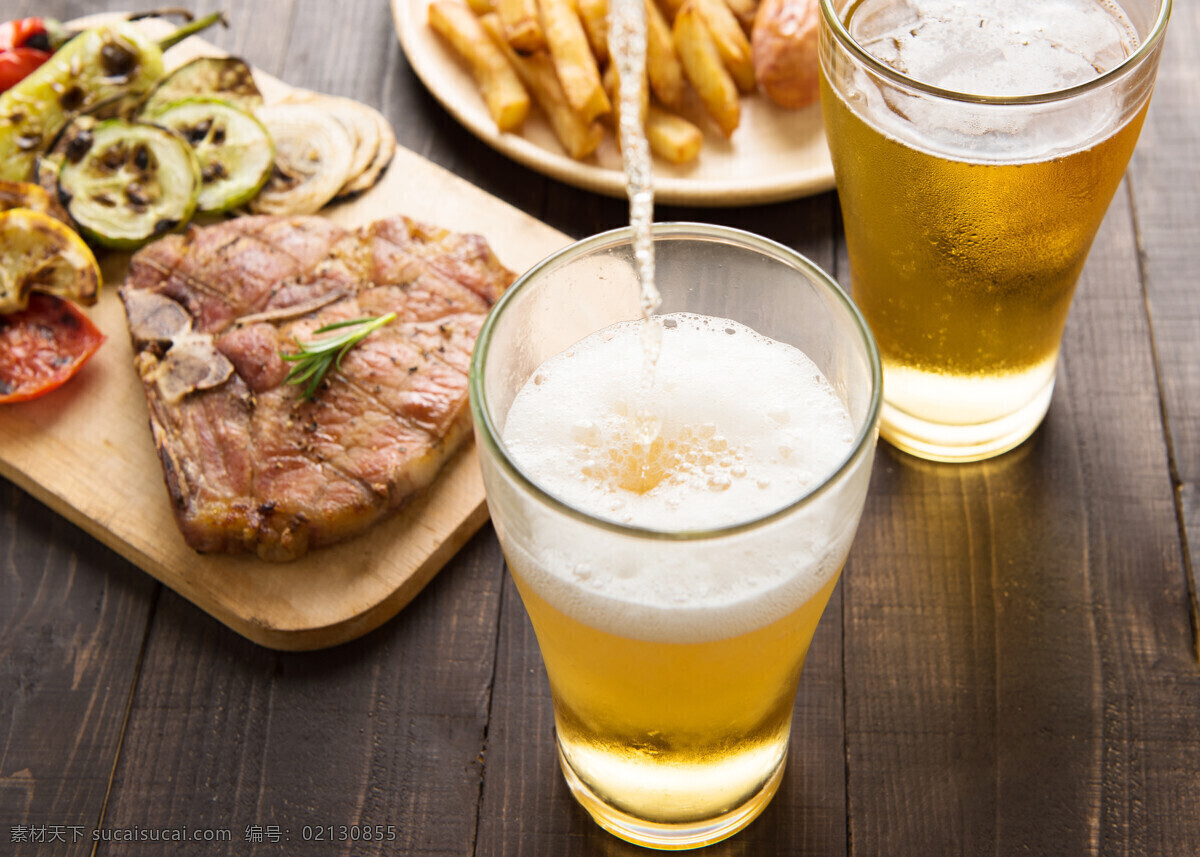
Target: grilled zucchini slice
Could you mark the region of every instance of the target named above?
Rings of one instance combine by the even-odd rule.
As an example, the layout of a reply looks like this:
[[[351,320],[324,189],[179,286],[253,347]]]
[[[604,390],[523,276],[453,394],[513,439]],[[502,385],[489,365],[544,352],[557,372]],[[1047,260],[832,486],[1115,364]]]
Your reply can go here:
[[[155,123],[178,133],[193,147],[200,166],[201,185],[197,207],[199,211],[211,213],[225,212],[242,205],[254,197],[271,176],[275,153],[272,138],[259,120],[232,104],[218,99],[192,98],[164,105],[159,111],[147,117]]]
[[[190,145],[179,134],[155,125],[113,118],[99,123],[92,129],[89,141],[68,153],[59,170],[58,189],[61,202],[87,239],[115,249],[132,249],[186,224],[195,212],[201,183],[199,163]]]
[[[251,112],[262,106],[264,100],[254,80],[252,70],[244,61],[235,57],[199,57],[181,66],[163,79],[147,97],[141,108],[143,114],[153,114],[171,103],[194,97],[215,97]]]

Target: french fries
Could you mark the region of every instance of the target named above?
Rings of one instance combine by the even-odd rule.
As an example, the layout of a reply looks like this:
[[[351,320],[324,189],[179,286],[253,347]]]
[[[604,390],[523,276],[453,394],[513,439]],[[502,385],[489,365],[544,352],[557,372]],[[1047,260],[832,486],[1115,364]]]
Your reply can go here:
[[[599,70],[583,27],[572,0],[538,0],[544,33],[560,84],[569,104],[588,123],[611,111],[611,105],[602,85]]]
[[[656,0],[660,5],[663,12],[668,21],[673,22],[680,8],[683,4],[684,0]]]
[[[756,84],[750,42],[737,19],[725,0],[693,0],[712,37],[722,62],[741,92],[753,92]]]
[[[682,105],[686,83],[683,70],[678,58],[670,25],[653,0],[646,0],[647,52],[646,60],[648,81],[651,89],[660,101],[669,108],[677,110]]]
[[[518,53],[529,54],[545,49],[546,43],[536,0],[494,0],[495,10],[500,22],[505,41]]]
[[[480,18],[480,23],[503,52],[548,118],[557,138],[571,157],[581,159],[593,153],[603,138],[603,129],[599,124],[585,119],[572,109],[558,79],[554,63],[547,52],[539,52],[523,57],[505,40],[501,22],[497,14],[489,14]]]
[[[530,98],[513,67],[500,49],[484,30],[479,20],[469,8],[454,0],[437,0],[429,5],[428,17],[431,27],[449,42],[456,52],[467,60],[490,114],[500,131],[511,131],[523,123],[530,111]]]
[[[647,88],[642,87],[641,116],[648,144],[652,153],[674,164],[687,163],[698,156],[703,144],[703,134],[697,126],[681,116],[650,104]],[[609,122],[618,133],[618,145],[620,116],[618,91],[619,81],[615,66],[609,64],[604,73],[604,86],[615,107]]]
[[[645,131],[651,151],[656,155],[674,164],[682,164],[690,162],[698,156],[702,148],[703,134],[698,127],[683,117],[653,105],[647,108],[645,119]]]
[[[608,0],[577,0],[578,13],[597,63],[601,66],[606,65],[609,59],[608,48],[608,39],[609,25],[608,21],[609,7]]]
[[[728,138],[740,123],[740,103],[736,84],[723,63],[714,39],[697,5],[696,0],[685,0],[676,15],[673,25],[673,33],[681,64],[688,79],[696,90],[707,111]]]
[[[514,131],[526,120],[531,100],[539,106],[566,153],[580,160],[595,152],[603,137],[605,124],[616,129],[618,107],[613,85],[616,77],[608,44],[610,0],[434,0],[429,5],[429,24],[469,66],[491,115],[500,131]],[[705,133],[696,123],[705,113],[725,137],[731,136],[741,123],[741,96],[758,88],[749,31],[760,0],[646,0],[646,92],[654,97],[643,106],[643,125],[654,156],[679,165],[699,157]],[[691,88],[698,98],[687,95]]]
[[[746,34],[749,35],[752,29],[759,4],[758,0],[726,0],[727,4]],[[476,2],[485,2],[488,0],[476,0]]]

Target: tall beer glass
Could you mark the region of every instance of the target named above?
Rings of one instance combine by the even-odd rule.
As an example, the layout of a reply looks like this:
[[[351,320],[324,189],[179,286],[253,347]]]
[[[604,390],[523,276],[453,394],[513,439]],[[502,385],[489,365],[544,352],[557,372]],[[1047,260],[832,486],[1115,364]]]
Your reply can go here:
[[[820,0],[822,103],[845,227],[853,295],[878,341],[887,382],[880,434],[900,448],[934,460],[965,461],[990,457],[1018,445],[1038,427],[1050,404],[1061,337],[1078,275],[1134,148],[1148,106],[1171,5],[1170,0]]]
[[[806,652],[849,550],[864,502],[877,432],[881,372],[875,347],[861,316],[836,283],[803,257],[769,240],[734,230],[699,224],[656,224],[654,236],[663,339],[649,406],[661,420],[653,440],[622,429],[626,413],[635,424],[644,369],[640,335],[622,339],[642,326],[629,229],[592,237],[551,256],[524,275],[497,304],[480,333],[471,370],[471,401],[490,512],[510,569],[536,633],[551,687],[561,768],[574,795],[602,827],[631,842],[664,849],[690,848],[721,840],[747,825],[769,802],[782,777],[797,686]],[[827,440],[837,452],[826,468],[766,511],[753,511],[746,499],[786,484],[789,464]],[[522,397],[555,386],[559,367],[590,360],[592,374],[565,398],[523,419],[521,438],[514,426]],[[812,358],[798,385],[776,385],[764,377],[792,346]],[[578,451],[544,469],[520,458],[520,450],[544,451],[562,434]],[[662,499],[705,524],[670,525],[657,500]],[[673,337],[701,336],[705,350],[679,360]],[[842,421],[826,420],[816,392],[831,396]],[[604,351],[616,329],[627,348],[611,361]],[[765,431],[768,454],[758,457],[746,437]],[[669,403],[678,392],[688,401],[676,412]],[[678,416],[687,407],[701,414],[690,422]],[[773,440],[772,428],[781,428],[790,441]],[[535,443],[518,448],[532,426]]]

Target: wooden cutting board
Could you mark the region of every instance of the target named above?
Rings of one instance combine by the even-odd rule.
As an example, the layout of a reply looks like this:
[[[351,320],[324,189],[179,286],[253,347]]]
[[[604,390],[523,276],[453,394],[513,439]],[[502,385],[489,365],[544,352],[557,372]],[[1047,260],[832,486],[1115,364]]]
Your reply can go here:
[[[487,519],[483,486],[473,445],[453,458],[428,492],[361,536],[281,565],[248,557],[199,555],[185,544],[176,527],[151,435],[142,387],[136,375],[122,305],[115,292],[127,272],[128,254],[111,254],[101,259],[105,286],[90,316],[109,338],[79,374],[61,389],[29,403],[0,406],[0,473],[234,630],[265,647],[290,650],[317,649],[354,639],[396,615]],[[483,234],[506,266],[519,272],[569,242],[567,237],[401,147],[381,182],[358,199],[323,212],[341,225],[354,226],[397,213],[459,231]],[[166,53],[171,67],[203,53],[220,53],[213,46],[193,37]],[[289,92],[287,85],[256,71],[256,79],[269,103]]]

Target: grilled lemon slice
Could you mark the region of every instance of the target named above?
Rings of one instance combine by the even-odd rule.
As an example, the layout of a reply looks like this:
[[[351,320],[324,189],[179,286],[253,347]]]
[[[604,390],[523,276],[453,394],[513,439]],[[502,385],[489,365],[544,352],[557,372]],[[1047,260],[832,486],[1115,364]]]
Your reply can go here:
[[[101,281],[100,269],[92,252],[80,237],[58,220],[44,213],[23,208],[14,208],[0,213],[0,315],[27,309],[30,292],[40,292],[90,304],[96,301]]]
[[[50,213],[54,208],[54,201],[47,190],[36,184],[29,182],[0,180],[0,211],[18,208],[27,209],[43,213]]]
[[[194,214],[201,184],[199,163],[190,145],[180,135],[156,125],[113,119],[98,123],[92,131],[90,140],[78,147],[81,151],[69,152],[58,173],[60,200],[86,237],[105,246],[130,250],[186,224]]]

